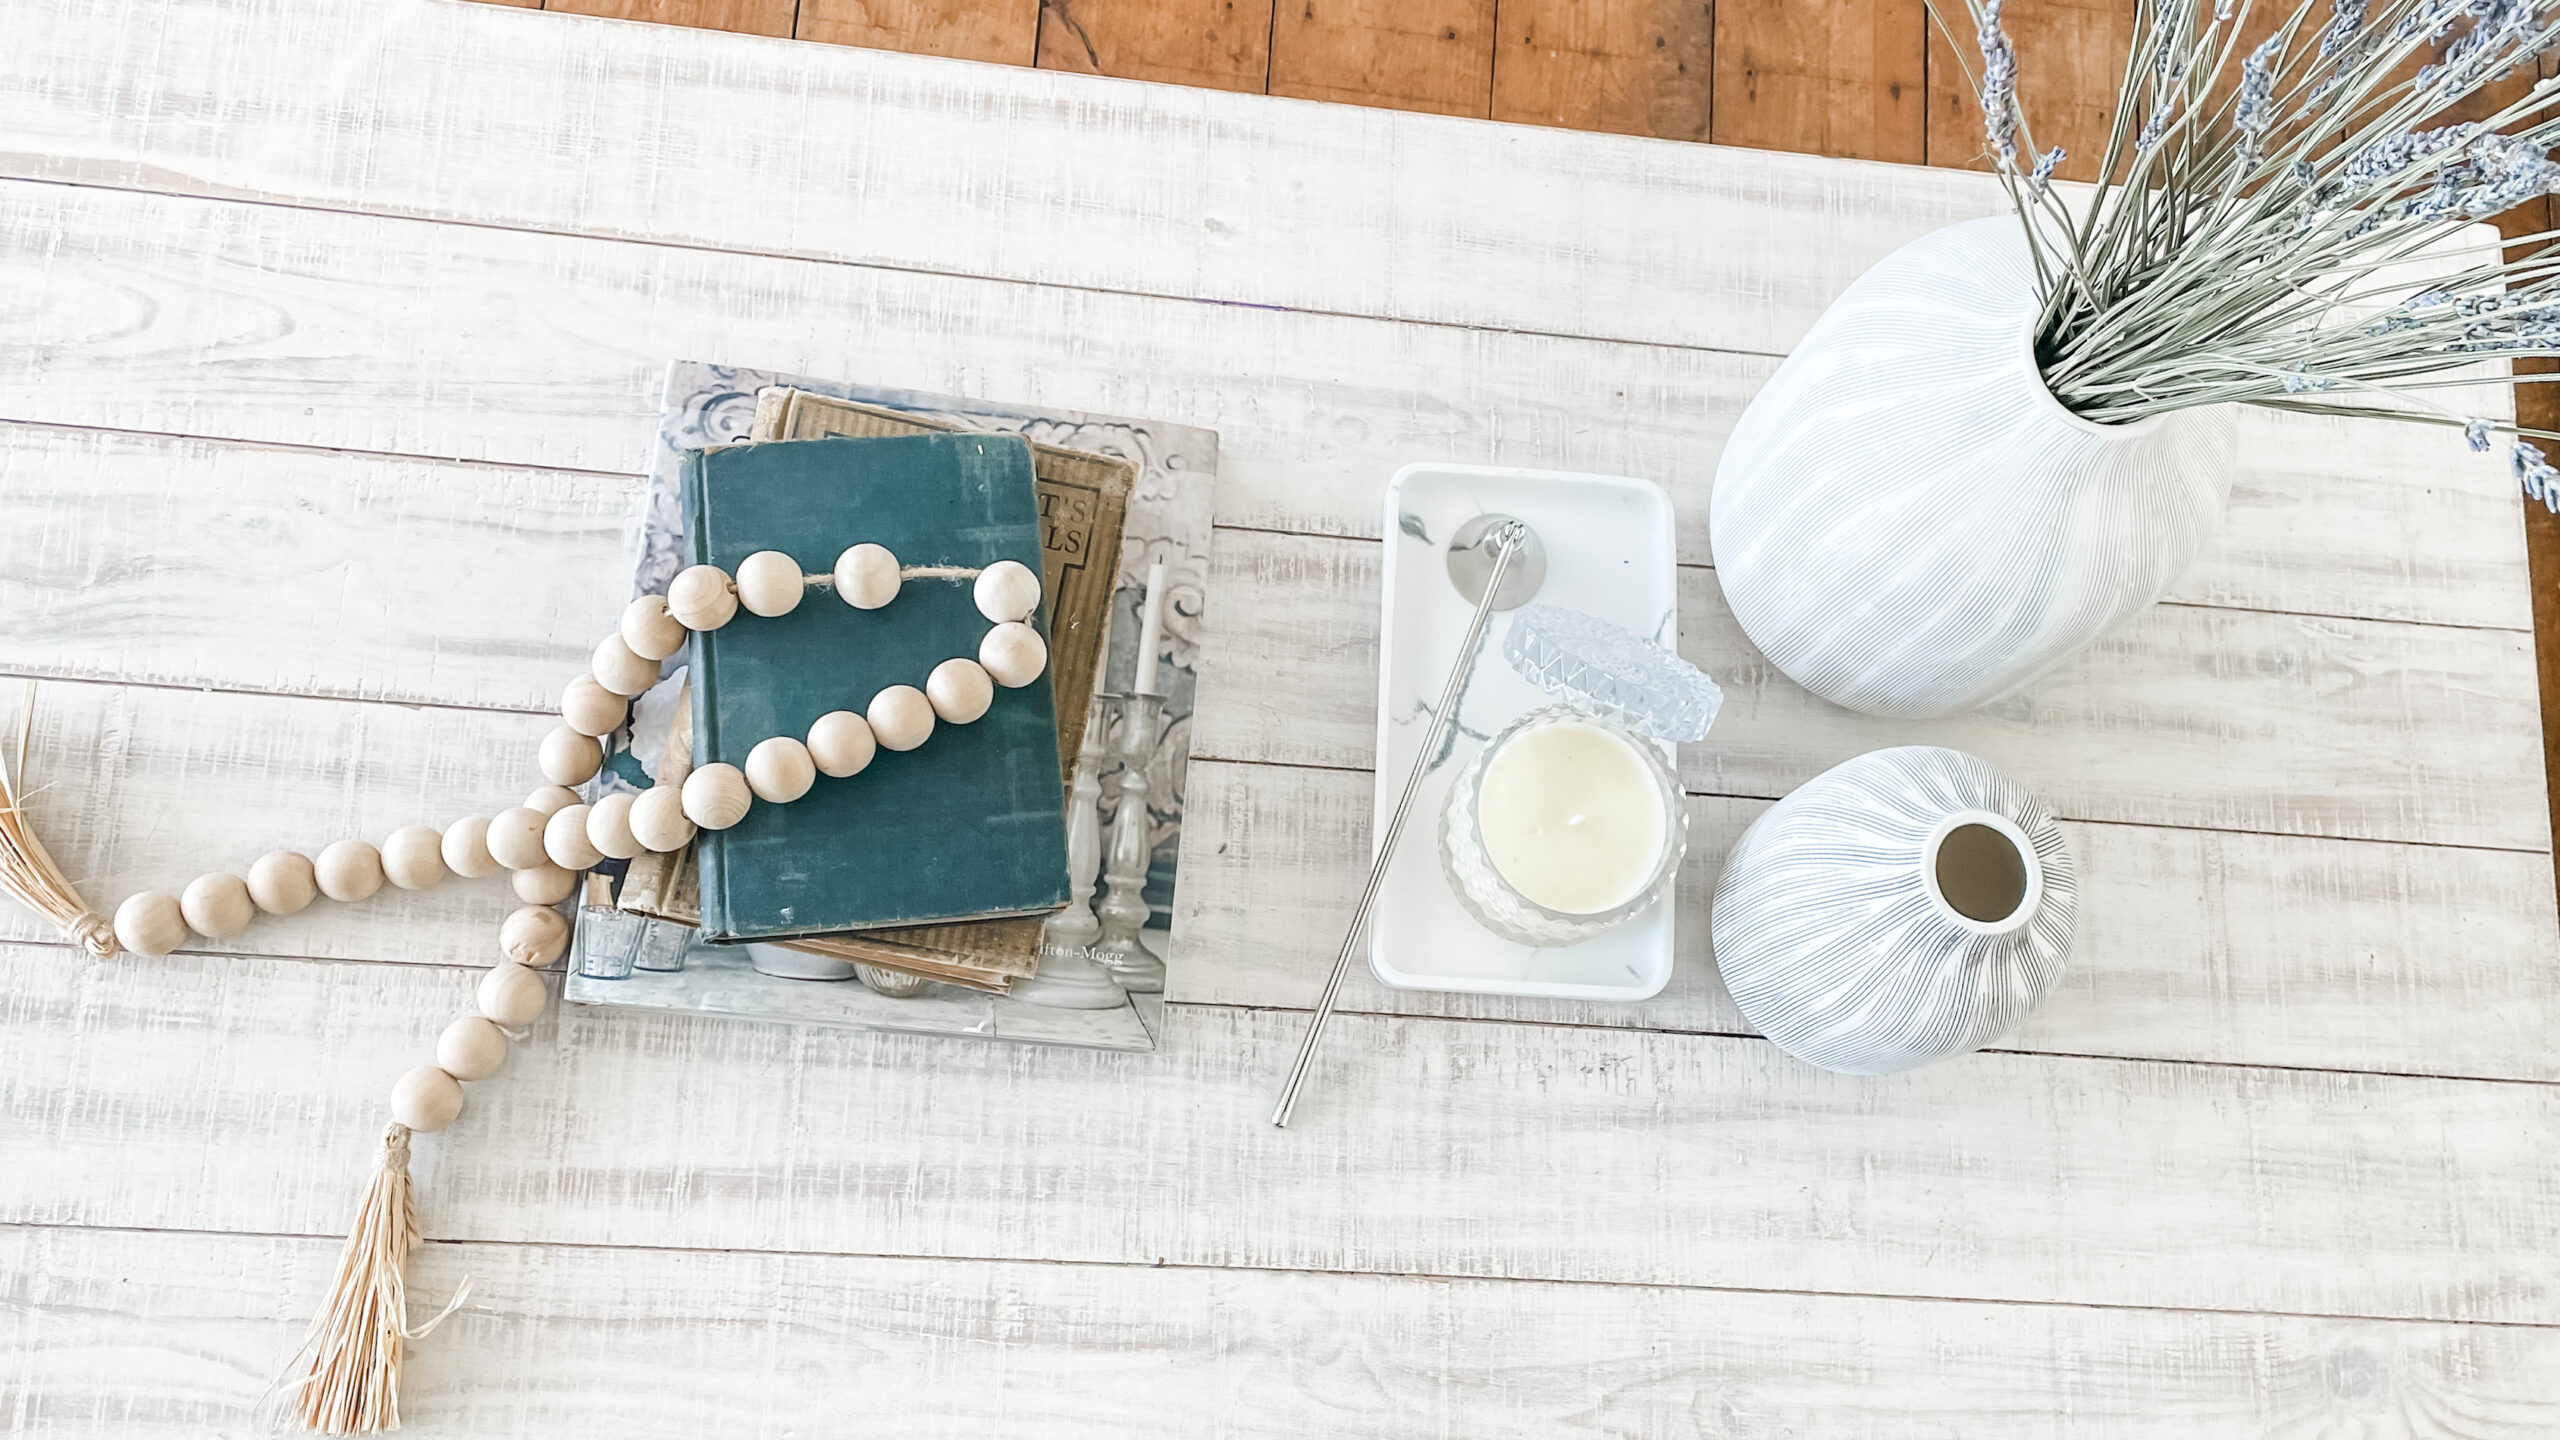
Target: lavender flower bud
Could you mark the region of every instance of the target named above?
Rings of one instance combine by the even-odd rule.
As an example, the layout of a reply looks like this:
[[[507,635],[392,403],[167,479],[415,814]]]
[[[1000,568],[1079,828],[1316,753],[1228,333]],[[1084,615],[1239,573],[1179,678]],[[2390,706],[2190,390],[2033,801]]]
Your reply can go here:
[[[2465,425],[2465,438],[2471,450],[2478,453],[2487,453],[2491,448],[2492,421],[2484,418],[2474,418]]]

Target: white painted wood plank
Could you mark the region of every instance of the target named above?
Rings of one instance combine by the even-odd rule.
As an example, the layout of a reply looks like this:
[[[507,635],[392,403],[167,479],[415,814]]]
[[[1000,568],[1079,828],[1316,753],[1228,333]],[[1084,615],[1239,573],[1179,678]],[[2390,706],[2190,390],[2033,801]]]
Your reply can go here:
[[[2393,1440],[2455,1433],[2478,1440],[2528,1440],[2560,1427],[2560,1338],[2552,1330],[1667,1289],[1103,1266],[431,1242],[413,1261],[412,1295],[441,1298],[467,1274],[476,1288],[470,1306],[408,1354],[403,1436],[783,1439],[816,1431],[980,1440],[982,1436],[1405,1437],[1823,1437],[1961,1433],[1968,1440],[2130,1440],[2172,1429],[2185,1440]],[[328,1240],[0,1227],[0,1272],[19,1277],[0,1318],[0,1381],[20,1429],[66,1440],[197,1436],[237,1428],[325,1282],[336,1248]]]
[[[1711,570],[1682,570],[1681,651],[1725,688],[1725,706],[1709,741],[1682,748],[1683,783],[1697,792],[1775,799],[1831,765],[1884,745],[1941,744],[1978,753],[2035,790],[2055,813],[2073,819],[2538,850],[2550,848],[2530,634],[2159,605],[2019,697],[1947,720],[1903,721],[1860,716],[1810,697],[1758,656],[1725,610]],[[1220,530],[1212,560],[1221,618],[1207,639],[1193,753],[1208,758],[1354,768],[1373,763],[1379,546],[1373,542]]]
[[[2549,861],[2534,854],[2075,824],[2087,911],[2065,987],[2004,1049],[2535,1079],[2560,1078],[2546,1037],[2560,1013]],[[50,682],[41,685],[30,767],[45,786],[33,808],[59,859],[102,910],[138,888],[176,889],[205,869],[241,870],[268,847],[304,848],[505,807],[539,782],[529,759],[542,719],[480,712]],[[1307,1006],[1329,961],[1367,853],[1368,774],[1201,761],[1192,767],[1173,998],[1257,1006]],[[1747,1034],[1717,984],[1706,945],[1705,904],[1721,854],[1764,801],[1695,798],[1680,964],[1665,995],[1634,1007],[1387,992],[1362,977],[1346,1003],[1364,1010]],[[267,919],[207,950],[264,955],[450,963],[486,954],[496,920],[514,903],[491,878]],[[47,942],[54,933],[16,907],[0,907],[0,937]],[[16,687],[0,687],[0,727],[14,729]]]
[[[1510,126],[754,39],[508,15],[426,0],[347,0],[242,6],[217,0],[30,1],[17,7],[0,73],[0,173],[879,264],[1072,286],[1541,332],[1781,352],[1841,285],[1903,239],[2004,203],[1986,176]]]
[[[2068,966],[2054,995],[1997,1048],[2047,1052],[2560,1081],[2551,1035],[2560,1028],[2560,937],[2550,860],[2541,854],[2066,822],[2081,878],[2081,916]],[[1361,772],[1197,761],[1191,766],[1172,1000],[1255,1006],[1310,1006],[1337,949],[1370,854],[1371,776]],[[1357,968],[1340,1004],[1360,1011],[1752,1034],[1717,982],[1709,943],[1709,900],[1725,853],[1768,801],[1692,796],[1674,978],[1661,996],[1634,1004],[1580,1003],[1388,989]]]
[[[55,423],[611,471],[636,468],[666,356],[693,355],[1205,425],[1222,432],[1221,519],[1254,528],[1374,537],[1384,479],[1409,460],[1451,460],[1643,475],[1671,489],[1684,559],[1707,561],[1707,493],[1724,436],[1771,366],[1766,357],[1381,322],[484,229],[23,183],[0,183],[0,282],[31,299],[0,321],[0,416]],[[2530,624],[2517,494],[2500,461],[2470,456],[2448,431],[2249,412],[2225,538],[2176,591],[2181,598],[2240,607],[2513,628]]]
[[[414,1162],[430,1232],[442,1238],[1302,1269],[2536,1323],[2560,1322],[2560,1206],[2552,1186],[2560,1087],[1985,1053],[1881,1080],[1817,1073],[1756,1040],[1568,1027],[1340,1015],[1293,1129],[1268,1126],[1270,1096],[1303,1019],[1291,1013],[1171,1006],[1160,1054],[1129,1056],[557,1009]],[[328,1235],[342,1226],[390,1084],[468,1001],[474,970],[203,956],[87,961],[65,947],[0,946],[0,1052],[12,1057],[0,1122],[0,1221]]]
[[[13,521],[0,545],[0,610],[10,617],[0,663],[16,673],[546,711],[617,622],[627,590],[641,487],[626,477],[0,424],[0,485]]]
[[[28,757],[30,815],[65,873],[102,914],[139,889],[177,891],[198,874],[219,869],[241,874],[263,852],[281,847],[311,854],[340,837],[378,841],[405,824],[443,825],[464,814],[491,815],[520,801],[543,781],[532,758],[548,717],[52,682],[36,687],[36,721]],[[495,926],[516,904],[502,874],[412,893],[387,889],[356,905],[320,900],[298,916],[264,917],[220,947],[235,952],[452,964],[494,957]],[[0,903],[0,937],[59,942],[58,931],[13,903]],[[0,681],[0,721],[14,744],[22,686]],[[15,1067],[0,1062],[0,1087]]]

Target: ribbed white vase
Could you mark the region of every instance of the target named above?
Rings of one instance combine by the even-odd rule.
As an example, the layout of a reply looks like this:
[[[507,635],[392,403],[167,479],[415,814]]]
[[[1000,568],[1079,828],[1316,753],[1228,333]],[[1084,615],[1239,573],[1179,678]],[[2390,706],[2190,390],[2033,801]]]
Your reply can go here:
[[[1979,1048],[2012,1027],[2049,991],[2060,975],[2076,922],[2077,890],[2074,863],[2060,828],[2030,792],[1978,757],[1938,747],[1900,747],[1859,756],[1800,786],[1754,822],[1729,854],[1716,890],[1710,924],[1713,954],[1722,978],[1745,1018],[1778,1046],[1823,1069],[1865,1074],[1898,1071]],[[2015,863],[2009,888],[1979,884],[1985,868],[1967,857]]]
[[[2015,691],[2158,599],[2213,537],[2228,495],[2235,427],[2228,407],[2183,411],[2119,427],[2084,421],[2054,399],[2035,365],[2032,330],[2039,306],[2030,259],[2015,218],[1997,217],[1949,226],[1898,249],[1843,292],[1750,404],[1724,449],[1711,500],[1712,554],[1726,600],[1746,635],[1782,671],[1813,694],[1863,712],[1917,719],[1962,711]]]

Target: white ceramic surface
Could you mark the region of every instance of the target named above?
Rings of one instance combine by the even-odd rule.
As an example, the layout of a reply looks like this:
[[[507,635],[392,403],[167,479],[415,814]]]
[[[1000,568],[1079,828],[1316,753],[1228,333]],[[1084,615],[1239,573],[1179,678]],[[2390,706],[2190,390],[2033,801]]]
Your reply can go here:
[[[1980,758],[1939,747],[1899,747],[1858,756],[1805,783],[1756,820],[1730,853],[1718,882],[1711,919],[1712,950],[1727,988],[1745,1017],[1772,1042],[1822,1069],[1865,1074],[1900,1071],[1979,1048],[2015,1025],[2054,986],[2077,923],[2078,891],[2074,862],[2059,826],[2030,792]],[[1948,902],[1934,879],[1937,845],[1953,828],[1979,823],[2008,837],[2025,863],[2026,885],[2014,912],[1996,919],[1971,919]]]
[[[2231,479],[2236,422],[2227,407],[2178,413],[2125,426],[2098,426],[2069,413],[2047,390],[2032,361],[2033,269],[2015,220],[1996,216],[1939,229],[1894,251],[1842,294],[1749,405],[1724,449],[1711,499],[1711,540],[1718,577],[1735,618],[1761,652],[1805,689],[1850,709],[1911,719],[1956,713],[2013,692],[2156,600],[2216,534]]]
[[[1445,543],[1459,524],[1480,513],[1499,512],[1527,522],[1546,546],[1546,579],[1535,599],[1587,612],[1670,647],[1677,642],[1672,507],[1662,489],[1644,480],[1493,467],[1412,464],[1397,473],[1386,493],[1376,790],[1371,834],[1381,834],[1409,771],[1473,609],[1446,578]],[[1435,833],[1453,778],[1508,723],[1553,701],[1504,663],[1499,647],[1509,615],[1498,612],[1486,629],[1476,665],[1380,891],[1370,926],[1371,969],[1384,984],[1404,988],[1597,1000],[1639,1000],[1658,993],[1671,976],[1676,891],[1620,928],[1573,946],[1532,946],[1496,937],[1466,913],[1442,870]]]

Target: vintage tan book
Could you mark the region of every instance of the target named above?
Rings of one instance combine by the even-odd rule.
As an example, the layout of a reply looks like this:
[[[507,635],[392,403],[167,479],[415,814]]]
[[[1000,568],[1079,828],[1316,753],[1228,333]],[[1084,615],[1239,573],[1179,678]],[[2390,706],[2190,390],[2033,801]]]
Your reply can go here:
[[[1052,600],[1051,657],[1062,771],[1073,765],[1104,656],[1125,511],[1136,468],[1125,460],[1034,442],[1033,461],[1042,522],[1044,584]],[[998,992],[1036,968],[1042,921],[1026,917],[806,937],[788,943],[793,948]],[[753,441],[904,436],[963,430],[959,424],[781,387],[759,392],[749,438]],[[698,880],[690,848],[671,856],[644,856],[634,862],[622,891],[622,908],[681,923],[699,924]],[[1072,774],[1061,774],[1061,800]]]

